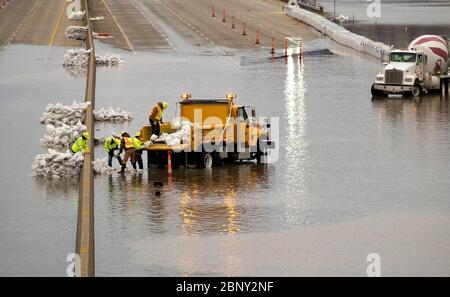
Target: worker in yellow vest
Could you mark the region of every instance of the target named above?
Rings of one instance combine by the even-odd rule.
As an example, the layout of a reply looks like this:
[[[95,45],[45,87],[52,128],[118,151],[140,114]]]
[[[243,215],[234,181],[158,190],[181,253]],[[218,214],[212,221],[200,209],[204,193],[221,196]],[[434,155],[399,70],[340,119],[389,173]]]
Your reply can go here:
[[[124,158],[122,162],[122,166],[121,173],[125,172],[127,162],[129,158],[131,162],[134,169],[136,170],[136,154],[135,145],[133,140],[127,132],[122,132],[121,135],[122,138],[121,141],[119,153],[120,154],[124,151],[125,151]]]
[[[89,132],[84,132],[75,142],[70,148],[70,150],[72,153],[76,153],[82,151],[85,153],[89,153],[89,144],[90,136]]]
[[[144,145],[142,141],[141,134],[142,133],[138,132],[135,134],[135,138],[133,138],[134,143],[135,147],[136,155],[136,160],[139,166],[139,170],[142,171],[143,169],[143,161],[142,156]]]
[[[120,165],[122,165],[122,160],[119,153],[119,148],[121,141],[119,137],[120,136],[113,135],[111,136],[106,138],[104,142],[104,148],[105,150],[108,154],[108,166],[112,168],[112,162],[114,157],[116,157]]]
[[[162,123],[163,117],[164,112],[169,106],[167,102],[161,101],[156,104],[153,108],[149,115],[149,120],[151,127],[152,136],[155,135],[158,137],[160,136],[160,124]]]

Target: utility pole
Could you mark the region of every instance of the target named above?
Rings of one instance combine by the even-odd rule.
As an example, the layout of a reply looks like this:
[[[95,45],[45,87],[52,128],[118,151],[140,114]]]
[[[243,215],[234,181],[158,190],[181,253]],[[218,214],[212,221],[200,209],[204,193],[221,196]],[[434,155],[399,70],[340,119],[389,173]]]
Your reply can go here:
[[[334,19],[336,19],[336,0],[334,0]]]

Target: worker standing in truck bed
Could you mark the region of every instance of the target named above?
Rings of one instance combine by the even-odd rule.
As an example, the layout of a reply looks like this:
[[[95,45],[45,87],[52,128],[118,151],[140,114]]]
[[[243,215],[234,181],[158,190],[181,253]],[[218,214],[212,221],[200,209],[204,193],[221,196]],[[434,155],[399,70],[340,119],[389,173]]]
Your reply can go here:
[[[158,137],[160,136],[160,124],[162,123],[163,115],[164,111],[168,108],[168,103],[163,101],[160,101],[154,106],[149,115],[149,121],[152,129],[151,130],[152,136],[155,135]]]

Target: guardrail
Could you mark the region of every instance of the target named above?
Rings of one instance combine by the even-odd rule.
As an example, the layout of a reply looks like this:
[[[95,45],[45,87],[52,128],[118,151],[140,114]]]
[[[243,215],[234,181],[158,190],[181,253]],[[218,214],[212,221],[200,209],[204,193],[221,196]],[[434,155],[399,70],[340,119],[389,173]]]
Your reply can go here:
[[[86,42],[86,49],[90,49],[89,61],[87,75],[85,101],[89,103],[86,111],[85,124],[90,135],[89,152],[85,154],[84,162],[80,180],[79,196],[78,215],[76,239],[76,253],[80,256],[79,276],[84,277],[91,277],[95,276],[95,248],[94,225],[94,186],[92,161],[94,160],[94,117],[93,113],[95,106],[95,92],[96,74],[95,51],[93,37],[93,32],[90,17],[89,8],[88,4],[89,0],[84,0],[82,4],[85,11],[85,24],[88,28],[88,32]]]

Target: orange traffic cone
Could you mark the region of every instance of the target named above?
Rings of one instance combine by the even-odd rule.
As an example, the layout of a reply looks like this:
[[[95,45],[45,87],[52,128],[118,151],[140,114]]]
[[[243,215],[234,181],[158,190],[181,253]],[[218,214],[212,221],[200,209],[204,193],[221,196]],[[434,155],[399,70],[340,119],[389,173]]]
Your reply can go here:
[[[260,43],[259,28],[258,30],[257,28],[256,35],[256,40],[255,44],[260,44]]]
[[[171,153],[172,152],[168,151],[168,174],[171,178],[172,174],[172,164],[171,157]]]

